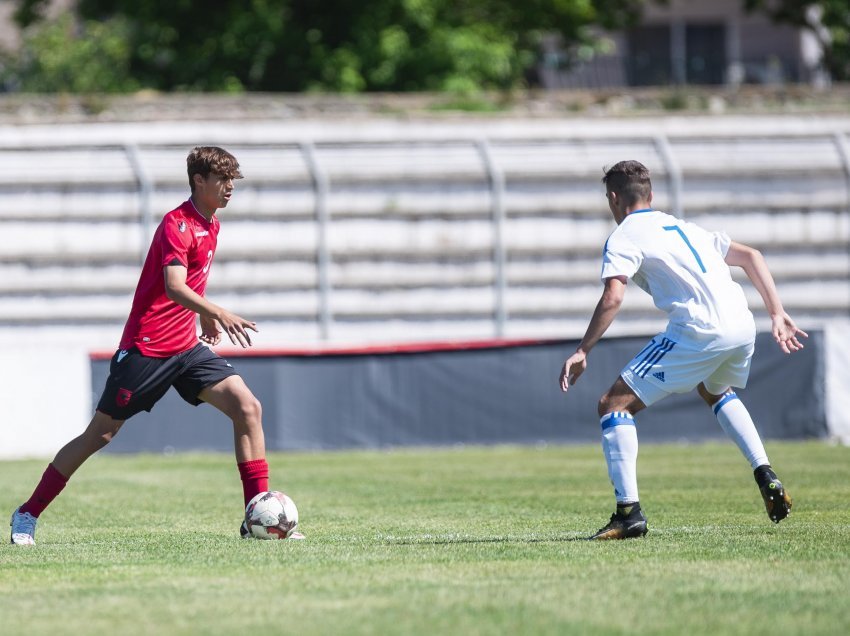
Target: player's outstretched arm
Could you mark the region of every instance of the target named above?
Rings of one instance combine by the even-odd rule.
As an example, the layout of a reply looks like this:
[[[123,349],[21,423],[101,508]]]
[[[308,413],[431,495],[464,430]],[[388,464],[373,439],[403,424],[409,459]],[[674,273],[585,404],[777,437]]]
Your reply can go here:
[[[754,248],[732,241],[725,259],[726,263],[731,266],[738,266],[742,268],[761,296],[772,321],[772,334],[776,342],[784,352],[789,354],[805,347],[799,340],[799,336],[808,337],[807,333],[798,328],[794,322],[785,311],[782,304],[772,275],[761,252]]]
[[[204,320],[213,320],[218,323],[234,345],[239,345],[244,348],[251,346],[252,342],[247,330],[258,331],[256,324],[212,303],[191,289],[186,283],[187,269],[180,265],[170,265],[164,268],[165,288],[168,298],[182,306],[198,313],[201,318],[203,334],[210,336],[213,332],[208,332]]]
[[[587,366],[586,356],[608,329],[619,311],[624,297],[627,279],[622,275],[605,279],[605,288],[592,316],[586,332],[575,353],[566,360],[559,377],[559,383],[562,391],[566,392],[570,386],[576,382]]]

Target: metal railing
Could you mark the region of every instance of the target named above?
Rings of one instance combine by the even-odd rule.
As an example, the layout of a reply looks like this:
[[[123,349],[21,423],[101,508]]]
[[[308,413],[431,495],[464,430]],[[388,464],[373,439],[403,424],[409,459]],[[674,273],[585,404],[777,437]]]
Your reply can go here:
[[[240,138],[239,131],[214,133],[215,143],[247,150],[276,148],[297,149],[312,192],[313,216],[317,231],[315,254],[318,329],[321,339],[331,339],[335,322],[333,282],[331,272],[335,257],[329,236],[335,222],[331,200],[335,190],[334,167],[327,164],[329,154],[356,147],[364,158],[371,149],[396,149],[401,157],[425,145],[439,156],[441,148],[450,147],[478,158],[478,165],[458,159],[468,172],[467,179],[483,179],[489,202],[487,217],[491,226],[490,261],[492,265],[492,336],[505,336],[510,318],[507,299],[510,288],[508,277],[510,214],[509,196],[517,183],[544,181],[555,189],[559,181],[559,165],[532,166],[534,157],[544,149],[569,157],[578,146],[593,155],[596,142],[623,154],[631,148],[654,149],[652,160],[663,177],[667,192],[666,207],[677,214],[690,214],[686,180],[695,168],[684,164],[676,149],[683,140],[704,139],[711,144],[726,138],[741,144],[753,139],[787,141],[826,139],[834,147],[835,157],[828,163],[843,176],[844,198],[833,196],[842,213],[850,213],[850,145],[848,139],[849,124],[834,130],[766,131],[701,132],[687,129],[669,131],[647,128],[623,136],[616,130],[576,130],[567,135],[562,127],[551,134],[538,126],[532,135],[522,124],[516,133],[484,131],[470,127],[459,135],[457,129],[449,132],[437,126],[403,134],[393,129],[371,134],[336,130],[337,136],[331,133],[312,138],[293,138],[291,130],[257,139],[256,129]],[[138,251],[143,257],[155,223],[155,196],[161,186],[144,157],[153,148],[181,153],[194,142],[192,131],[180,131],[177,126],[162,138],[137,132],[134,139],[117,143],[122,134],[114,133],[115,141],[92,141],[70,136],[65,140],[54,138],[48,143],[41,137],[5,139],[0,128],[0,166],[6,153],[23,150],[53,153],[83,148],[93,151],[122,148],[135,186],[142,245]],[[415,182],[419,179],[430,180],[438,190],[441,175],[450,180],[451,165],[418,167],[411,163],[410,171],[398,170],[388,180]],[[588,177],[591,168],[577,167],[571,175],[566,169],[562,181],[573,183],[587,181],[587,190],[593,193],[595,177]],[[519,148],[531,158],[527,166],[514,159],[510,152]],[[770,169],[772,157],[765,157],[764,165],[757,167],[761,174]],[[382,177],[380,168],[368,179],[381,185]],[[360,166],[345,166],[353,173],[369,170]],[[342,181],[357,182],[358,175],[347,174]],[[34,194],[41,186],[36,182],[29,184]],[[801,175],[810,170],[809,165],[800,165]],[[371,214],[378,218],[384,211],[376,208]],[[97,190],[95,174],[89,188]],[[56,178],[62,175],[46,175],[45,182]],[[710,166],[696,171],[711,174]]]

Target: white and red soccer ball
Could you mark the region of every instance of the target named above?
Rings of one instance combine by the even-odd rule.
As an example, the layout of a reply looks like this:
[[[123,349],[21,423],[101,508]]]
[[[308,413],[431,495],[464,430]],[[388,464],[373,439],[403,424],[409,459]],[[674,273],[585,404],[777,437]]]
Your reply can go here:
[[[246,505],[245,521],[249,532],[254,538],[280,540],[288,538],[295,532],[298,524],[298,511],[295,504],[290,497],[280,491],[266,491],[258,494]]]

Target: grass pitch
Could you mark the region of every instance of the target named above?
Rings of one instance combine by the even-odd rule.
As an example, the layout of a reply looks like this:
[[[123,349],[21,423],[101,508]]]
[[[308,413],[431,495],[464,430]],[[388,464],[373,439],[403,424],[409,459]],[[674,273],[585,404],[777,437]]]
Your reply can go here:
[[[241,487],[233,458],[221,455],[149,456],[97,456],[84,466],[40,520],[36,548],[0,547],[0,632],[40,635],[298,633],[303,634],[847,634],[850,624],[850,448],[809,442],[768,444],[771,459],[795,500],[792,517],[775,526],[768,520],[749,468],[732,444],[642,445],[638,464],[642,502],[651,527],[647,538],[620,542],[591,542],[580,540],[606,523],[615,505],[598,446],[468,448],[377,452],[289,453],[271,455],[272,487],[288,492],[298,504],[307,542],[240,540]],[[0,462],[0,510],[6,515],[29,494],[44,468],[44,461]]]

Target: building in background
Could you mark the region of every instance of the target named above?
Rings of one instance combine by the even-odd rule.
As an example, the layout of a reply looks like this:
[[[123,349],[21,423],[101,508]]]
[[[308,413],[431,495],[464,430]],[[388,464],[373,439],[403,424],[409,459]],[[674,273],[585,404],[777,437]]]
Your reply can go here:
[[[749,84],[777,86],[786,83],[824,84],[825,78],[820,68],[821,51],[814,37],[803,29],[774,23],[763,13],[745,13],[742,0],[671,0],[665,5],[650,3],[645,6],[643,19],[639,25],[626,31],[601,34],[602,49],[563,52],[554,40],[547,42],[540,73],[540,82],[549,89],[634,87],[675,85],[734,86]]]
[[[788,83],[820,85],[828,84],[828,76],[820,68],[822,52],[815,36],[802,28],[776,24],[762,11],[746,13],[743,0],[645,0],[641,23],[633,28],[618,32],[599,32],[595,45],[566,50],[554,36],[545,42],[541,62],[531,75],[529,83],[551,89],[595,89],[658,86],[738,86],[742,84],[776,86]],[[21,34],[12,20],[17,3],[0,1],[0,56],[13,52],[21,45]],[[48,20],[72,10],[78,0],[49,0],[42,8]]]

